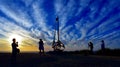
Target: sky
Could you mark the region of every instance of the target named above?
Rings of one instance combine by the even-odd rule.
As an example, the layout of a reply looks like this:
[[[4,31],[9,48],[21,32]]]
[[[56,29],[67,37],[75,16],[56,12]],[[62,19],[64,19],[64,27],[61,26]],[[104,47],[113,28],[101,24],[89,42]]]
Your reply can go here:
[[[12,38],[16,38],[19,44],[19,48],[22,52],[27,51],[38,51],[38,43],[40,38],[44,40],[45,51],[48,51],[53,50],[51,45],[53,40],[56,20],[55,22],[56,16],[60,17],[59,18],[60,30],[60,39],[65,45],[66,49],[64,50],[69,51],[88,49],[88,42],[93,42],[94,46],[94,50],[99,50],[101,45],[101,40],[105,40],[105,47],[108,48],[115,49],[120,48],[120,0],[0,0],[0,52],[10,52],[11,48]]]

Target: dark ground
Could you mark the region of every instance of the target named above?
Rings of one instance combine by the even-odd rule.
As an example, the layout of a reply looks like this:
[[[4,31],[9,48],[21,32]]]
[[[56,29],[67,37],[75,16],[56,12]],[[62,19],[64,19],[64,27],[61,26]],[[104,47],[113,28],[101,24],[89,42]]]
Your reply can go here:
[[[120,57],[106,56],[102,56],[88,55],[90,56],[86,55],[88,56],[77,54],[50,54],[46,53],[45,55],[40,55],[37,53],[21,53],[18,55],[15,63],[11,63],[11,54],[9,53],[0,53],[0,67],[120,67]]]

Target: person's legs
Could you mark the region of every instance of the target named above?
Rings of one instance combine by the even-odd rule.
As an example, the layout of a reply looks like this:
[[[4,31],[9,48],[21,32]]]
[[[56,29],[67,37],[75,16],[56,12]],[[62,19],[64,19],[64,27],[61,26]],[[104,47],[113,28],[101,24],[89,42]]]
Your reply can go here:
[[[91,54],[93,54],[93,47],[91,50]]]
[[[11,63],[14,64],[16,63],[16,57],[17,53],[14,51],[12,52]]]
[[[40,48],[40,52],[41,54],[41,50]]]
[[[44,54],[44,47],[42,49]]]
[[[43,52],[44,54],[44,50],[43,48]]]

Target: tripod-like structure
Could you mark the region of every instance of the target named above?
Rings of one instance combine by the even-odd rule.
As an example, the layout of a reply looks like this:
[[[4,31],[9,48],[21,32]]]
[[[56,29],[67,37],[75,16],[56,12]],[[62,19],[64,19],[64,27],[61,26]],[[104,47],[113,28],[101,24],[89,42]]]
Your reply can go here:
[[[55,27],[54,36],[53,40],[52,47],[54,50],[55,51],[63,51],[65,48],[64,44],[60,41],[59,36],[60,36],[59,31],[59,19],[60,18],[56,17],[56,22]],[[56,34],[57,36],[57,41],[56,38]]]

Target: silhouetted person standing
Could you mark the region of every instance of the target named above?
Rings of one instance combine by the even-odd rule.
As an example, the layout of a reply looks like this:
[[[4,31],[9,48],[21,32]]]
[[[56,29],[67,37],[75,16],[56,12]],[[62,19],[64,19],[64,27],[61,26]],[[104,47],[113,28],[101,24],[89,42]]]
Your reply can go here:
[[[90,53],[93,54],[93,44],[94,43],[90,42],[89,41],[88,46],[90,49]]]
[[[12,48],[12,56],[15,57],[16,57],[18,44],[17,45],[16,40],[15,37],[12,41],[14,42],[11,44]]]
[[[100,41],[102,42],[101,45],[101,50],[105,50],[105,45],[104,40]]]
[[[16,56],[18,52],[19,49],[17,49],[18,45],[15,38],[14,37],[12,41],[14,42],[11,44],[12,48],[12,56],[11,60],[13,61],[11,61],[13,65],[16,65]]]
[[[40,55],[43,51],[44,54],[44,44],[42,40],[43,39],[40,39],[39,43],[39,47]]]

